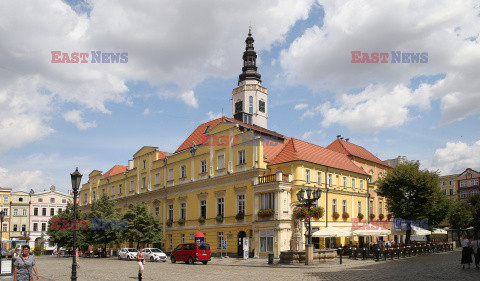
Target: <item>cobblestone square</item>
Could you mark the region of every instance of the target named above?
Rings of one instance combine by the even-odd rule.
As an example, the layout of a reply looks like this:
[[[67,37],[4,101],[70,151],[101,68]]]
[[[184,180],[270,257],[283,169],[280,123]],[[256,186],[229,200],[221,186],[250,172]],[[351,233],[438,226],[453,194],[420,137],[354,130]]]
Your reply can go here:
[[[207,265],[200,264],[190,265],[182,263],[171,264],[169,260],[164,263],[155,263],[147,262],[143,280],[247,280],[403,280],[480,280],[480,271],[475,269],[461,270],[460,260],[461,252],[457,251],[408,258],[397,260],[376,262],[371,260],[365,261],[344,259],[344,264],[335,263],[321,264],[309,267],[302,265],[277,265],[269,266],[266,259],[258,259],[245,261],[237,259],[223,259],[215,258]],[[112,258],[103,259],[93,258],[82,258],[80,262],[81,266],[78,270],[78,280],[98,281],[137,280],[137,262],[120,260]],[[59,281],[65,281],[70,280],[71,264],[71,258],[60,258],[49,256],[37,257],[37,263],[42,281],[54,280]],[[12,280],[12,277],[1,277],[0,280]]]

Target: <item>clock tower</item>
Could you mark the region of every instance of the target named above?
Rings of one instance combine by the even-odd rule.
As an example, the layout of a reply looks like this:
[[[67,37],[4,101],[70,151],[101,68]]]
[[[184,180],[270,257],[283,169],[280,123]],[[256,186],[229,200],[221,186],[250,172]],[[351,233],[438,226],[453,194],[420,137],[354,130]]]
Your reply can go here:
[[[246,45],[246,48],[243,54],[243,62],[242,72],[239,76],[238,87],[233,89],[232,98],[232,111],[234,119],[238,120],[245,123],[262,127],[267,129],[267,117],[268,119],[267,102],[268,96],[267,89],[261,85],[261,75],[257,71],[256,61],[257,55],[254,49],[254,39],[253,39],[250,26],[248,36],[245,41]]]

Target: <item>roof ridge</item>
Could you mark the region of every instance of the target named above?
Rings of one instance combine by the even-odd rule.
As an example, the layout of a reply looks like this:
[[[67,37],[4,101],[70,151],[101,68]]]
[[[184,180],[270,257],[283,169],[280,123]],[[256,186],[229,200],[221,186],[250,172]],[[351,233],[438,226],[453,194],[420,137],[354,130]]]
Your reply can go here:
[[[298,139],[296,139],[296,140],[312,145],[322,148],[339,155],[344,156],[348,156],[344,154],[343,153],[332,150],[327,148],[328,147],[322,147],[324,146],[318,145],[313,143]]]

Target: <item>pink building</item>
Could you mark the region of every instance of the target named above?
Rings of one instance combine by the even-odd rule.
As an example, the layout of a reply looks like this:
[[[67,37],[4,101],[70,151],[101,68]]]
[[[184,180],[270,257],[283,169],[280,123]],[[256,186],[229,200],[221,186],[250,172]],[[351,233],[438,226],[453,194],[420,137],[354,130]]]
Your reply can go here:
[[[56,246],[48,242],[49,238],[47,234],[48,222],[52,216],[66,209],[68,202],[73,203],[73,195],[61,192],[55,190],[55,186],[51,186],[49,191],[45,191],[37,193],[33,192],[33,189],[30,193],[30,224],[29,228],[30,232],[30,246],[34,248],[36,240],[40,245],[41,238],[43,232],[45,244],[45,250],[53,250]]]

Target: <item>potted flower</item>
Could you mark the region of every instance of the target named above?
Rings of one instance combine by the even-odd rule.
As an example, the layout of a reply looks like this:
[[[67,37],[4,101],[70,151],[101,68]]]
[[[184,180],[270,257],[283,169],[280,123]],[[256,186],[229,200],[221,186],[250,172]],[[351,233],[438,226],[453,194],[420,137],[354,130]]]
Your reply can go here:
[[[387,214],[387,220],[391,220],[393,216],[392,214]]]
[[[337,220],[340,216],[341,215],[337,212],[333,212],[332,214],[332,218],[335,220]]]
[[[371,213],[369,216],[371,221],[372,220],[375,218],[375,214]]]
[[[178,224],[180,225],[184,225],[185,224],[185,220],[186,219],[183,218],[179,219]]]
[[[349,213],[345,212],[342,213],[342,218],[343,220],[347,220],[349,217]]]
[[[216,221],[219,222],[223,222],[224,219],[223,214],[220,214],[216,216]]]
[[[274,210],[270,208],[268,209],[260,209],[258,213],[258,216],[262,218],[268,218],[273,216],[274,214]]]
[[[298,207],[294,210],[293,215],[294,219],[300,219],[300,220],[308,218],[309,215],[308,210],[305,206],[301,206],[303,207]]]
[[[235,217],[237,221],[238,219],[239,221],[244,219],[245,215],[244,212],[238,212]]]
[[[167,219],[166,224],[169,228],[170,227],[173,225],[173,220],[171,219]]]
[[[318,220],[319,219],[323,216],[324,211],[323,207],[314,207],[312,208],[311,209],[311,215],[313,218]]]
[[[382,214],[379,214],[379,220],[383,220],[385,218],[384,214],[380,213]]]
[[[364,216],[362,213],[358,213],[357,217],[360,221],[363,220]]]
[[[204,224],[206,220],[205,217],[201,216],[198,218],[198,222],[203,224],[203,222]]]

